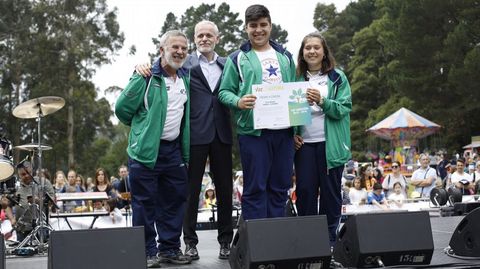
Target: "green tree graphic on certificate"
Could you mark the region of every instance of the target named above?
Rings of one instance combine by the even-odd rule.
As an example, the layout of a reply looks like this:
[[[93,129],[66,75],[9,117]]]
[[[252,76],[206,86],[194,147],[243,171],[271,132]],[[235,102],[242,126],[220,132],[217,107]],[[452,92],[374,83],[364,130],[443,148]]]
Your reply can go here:
[[[306,90],[301,88],[291,90],[291,94],[292,93],[289,97],[288,107],[289,109],[289,115],[290,125],[293,126],[303,125],[307,125],[311,124],[311,114],[310,107],[306,99]]]

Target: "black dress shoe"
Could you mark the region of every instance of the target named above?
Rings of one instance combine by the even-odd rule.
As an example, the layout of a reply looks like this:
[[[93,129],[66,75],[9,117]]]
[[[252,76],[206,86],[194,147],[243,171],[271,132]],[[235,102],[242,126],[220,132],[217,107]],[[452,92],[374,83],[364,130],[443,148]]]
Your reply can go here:
[[[198,260],[199,258],[198,251],[195,245],[187,245],[185,249],[185,255],[190,257],[193,260]]]
[[[228,259],[230,254],[230,245],[227,243],[222,243],[220,247],[219,255],[219,259]]]

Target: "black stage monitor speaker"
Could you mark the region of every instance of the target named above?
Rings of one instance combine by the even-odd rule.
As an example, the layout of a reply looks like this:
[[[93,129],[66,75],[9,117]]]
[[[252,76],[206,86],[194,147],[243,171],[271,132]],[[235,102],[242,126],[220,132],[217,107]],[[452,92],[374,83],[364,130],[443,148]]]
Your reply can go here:
[[[329,241],[327,221],[325,216],[306,216],[302,217],[294,217],[248,220],[241,222],[233,241],[229,261],[232,269],[268,268],[282,269],[301,268],[329,268],[331,257],[331,253]]]
[[[362,214],[350,216],[340,230],[334,249],[334,260],[347,267],[376,267],[398,265],[421,265],[430,264],[434,249],[432,233],[430,220],[428,212],[393,212],[389,213]]]
[[[0,265],[0,269],[5,269],[6,267],[5,250],[5,244],[3,235],[0,234]]]
[[[144,231],[143,227],[133,227],[131,228],[117,228],[86,230],[60,231],[53,231],[50,235],[48,265],[48,269],[63,269],[67,268],[72,269],[99,269],[110,268],[121,269],[146,268],[146,260],[144,238]]]
[[[461,216],[465,215],[469,213],[480,206],[480,202],[471,202],[469,203],[455,203],[454,206],[454,211],[453,215],[456,216]]]
[[[435,187],[437,188],[433,188],[430,192],[430,199],[432,203],[436,206],[442,206],[446,205],[448,199],[448,195],[447,191],[443,188]]]
[[[455,230],[451,238],[449,245],[455,255],[471,257],[480,257],[480,233],[479,229],[480,225],[480,208],[477,208],[464,217]]]

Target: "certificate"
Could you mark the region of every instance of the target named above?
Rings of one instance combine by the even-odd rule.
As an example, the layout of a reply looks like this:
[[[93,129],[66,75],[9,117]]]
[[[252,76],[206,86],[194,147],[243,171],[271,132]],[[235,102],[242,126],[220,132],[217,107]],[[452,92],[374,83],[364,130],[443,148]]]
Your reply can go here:
[[[310,87],[308,82],[290,82],[292,83],[266,84],[252,85],[252,93],[257,97],[253,111],[254,123],[254,129],[274,129],[287,128],[292,126],[307,125],[311,124],[311,113],[309,104],[306,99],[306,89]]]

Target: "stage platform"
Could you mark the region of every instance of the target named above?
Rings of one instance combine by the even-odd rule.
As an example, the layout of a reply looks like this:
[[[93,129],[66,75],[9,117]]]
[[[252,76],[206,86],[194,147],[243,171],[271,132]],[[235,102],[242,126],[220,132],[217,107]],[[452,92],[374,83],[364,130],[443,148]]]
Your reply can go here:
[[[451,236],[458,224],[464,217],[430,217],[434,242],[434,252],[431,265],[422,267],[413,267],[416,268],[480,268],[480,260],[463,260],[447,256],[444,252],[444,248],[448,246]],[[201,269],[209,268],[210,269],[219,269],[230,268],[228,260],[222,260],[218,259],[219,246],[216,240],[217,232],[213,230],[198,231],[200,242],[198,246],[200,259],[191,263],[193,264],[182,266],[175,266],[166,264],[162,264],[162,268],[178,268]],[[6,264],[8,269],[47,269],[47,256],[36,255],[32,257],[7,257]],[[391,267],[394,268],[410,268],[408,267]],[[83,253],[79,255],[85,255],[88,253]]]

